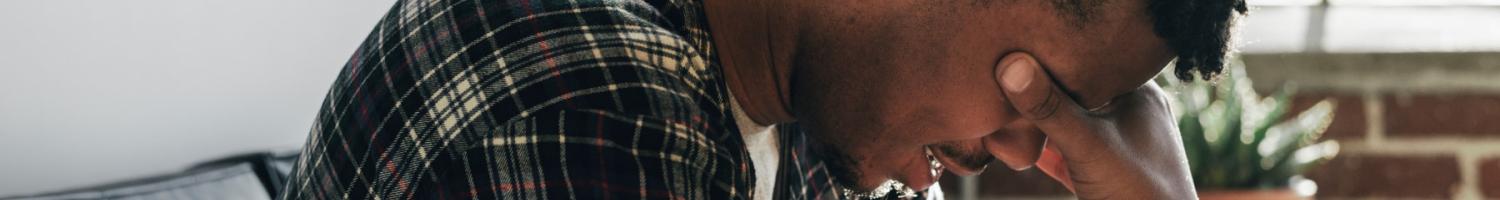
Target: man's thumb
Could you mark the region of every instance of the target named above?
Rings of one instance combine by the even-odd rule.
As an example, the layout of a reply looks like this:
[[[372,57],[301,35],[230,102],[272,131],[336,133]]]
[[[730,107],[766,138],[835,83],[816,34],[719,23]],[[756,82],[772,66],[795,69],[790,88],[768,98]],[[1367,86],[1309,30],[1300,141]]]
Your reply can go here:
[[[1064,146],[1082,139],[1079,134],[1087,133],[1092,131],[1092,121],[1083,108],[1079,106],[1067,95],[1059,89],[1047,71],[1039,65],[1036,59],[1026,53],[1013,53],[1003,58],[1001,64],[1003,68],[998,70],[997,80],[1001,86],[1005,97],[1012,105],[1014,109],[1027,119],[1033,122],[1040,131],[1047,135],[1049,143]]]
[[[1065,100],[1070,100],[1066,96],[1054,91],[1053,84],[1049,74],[1039,66],[1035,58],[1026,53],[1013,53],[1002,60],[1002,67],[999,74],[1000,81],[1006,97],[1012,104],[1016,110],[1028,119],[1037,120],[1046,120],[1056,113]]]

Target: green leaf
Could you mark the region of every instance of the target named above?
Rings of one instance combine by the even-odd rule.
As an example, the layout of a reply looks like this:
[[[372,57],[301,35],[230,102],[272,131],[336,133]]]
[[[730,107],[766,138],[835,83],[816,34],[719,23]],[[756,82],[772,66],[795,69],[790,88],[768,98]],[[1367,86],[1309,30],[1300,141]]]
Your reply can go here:
[[[1313,106],[1296,117],[1273,127],[1267,131],[1267,136],[1257,148],[1257,152],[1263,156],[1260,163],[1260,167],[1269,172],[1267,177],[1277,181],[1271,183],[1283,183],[1284,179],[1297,174],[1300,167],[1292,158],[1297,151],[1310,144],[1313,138],[1325,131],[1332,118],[1332,109],[1336,106],[1331,100],[1323,100]]]
[[[1291,177],[1297,176],[1310,167],[1327,160],[1338,152],[1338,143],[1332,140],[1314,144],[1325,131],[1333,116],[1334,103],[1330,100],[1321,101],[1308,110],[1287,119],[1292,97],[1296,92],[1295,85],[1285,85],[1267,96],[1261,96],[1253,89],[1253,84],[1243,69],[1243,63],[1237,60],[1231,60],[1224,73],[1217,82],[1200,81],[1194,82],[1179,81],[1170,73],[1160,73],[1156,80],[1169,92],[1169,101],[1173,114],[1176,119],[1195,184],[1200,188],[1247,188],[1286,187]]]

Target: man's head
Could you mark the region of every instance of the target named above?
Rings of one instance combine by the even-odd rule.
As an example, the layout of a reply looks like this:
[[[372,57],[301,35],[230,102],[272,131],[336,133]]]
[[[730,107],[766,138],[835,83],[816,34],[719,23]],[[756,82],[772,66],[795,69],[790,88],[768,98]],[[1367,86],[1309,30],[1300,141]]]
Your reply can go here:
[[[1014,167],[1022,167],[1035,159],[1042,137],[1013,111],[1002,94],[995,75],[1000,58],[1011,53],[1026,53],[1035,58],[1070,96],[1087,107],[1105,106],[1115,97],[1141,86],[1175,57],[1178,75],[1198,73],[1208,78],[1219,71],[1228,48],[1229,29],[1236,14],[1246,11],[1241,0],[900,0],[880,3],[833,1],[799,3],[793,18],[801,21],[792,57],[791,110],[813,139],[814,153],[830,160],[829,167],[841,185],[858,190],[868,190],[892,179],[920,189],[933,183],[926,151],[930,150],[953,172],[972,175],[997,157]]]

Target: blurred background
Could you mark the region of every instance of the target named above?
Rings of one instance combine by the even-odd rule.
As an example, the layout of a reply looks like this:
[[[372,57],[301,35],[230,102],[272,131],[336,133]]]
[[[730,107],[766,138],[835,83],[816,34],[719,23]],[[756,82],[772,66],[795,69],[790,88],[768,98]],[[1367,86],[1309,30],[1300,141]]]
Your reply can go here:
[[[296,149],[304,142],[322,100],[339,69],[395,0],[355,1],[310,1],[276,0],[231,1],[209,0],[10,0],[0,2],[0,197],[68,189],[183,171],[189,166],[229,155],[272,149]]]
[[[61,190],[161,174],[174,174],[209,159],[264,150],[293,150],[301,145],[325,92],[339,68],[394,1],[334,1],[68,0],[64,1],[0,1],[0,133],[0,197]],[[1303,178],[1314,181],[1317,199],[1469,199],[1500,198],[1500,121],[1500,63],[1500,0],[1251,0],[1252,14],[1242,22],[1239,41],[1245,74],[1254,81],[1249,90],[1268,95],[1294,84],[1297,92],[1284,100],[1288,119],[1326,99],[1332,100],[1329,122],[1318,131],[1319,141],[1337,141],[1337,155],[1302,170]],[[945,176],[942,183],[949,197],[957,199],[1068,199],[1068,191],[1035,170],[1013,172],[993,168],[983,175],[968,177]],[[1250,190],[1283,190],[1275,185]]]

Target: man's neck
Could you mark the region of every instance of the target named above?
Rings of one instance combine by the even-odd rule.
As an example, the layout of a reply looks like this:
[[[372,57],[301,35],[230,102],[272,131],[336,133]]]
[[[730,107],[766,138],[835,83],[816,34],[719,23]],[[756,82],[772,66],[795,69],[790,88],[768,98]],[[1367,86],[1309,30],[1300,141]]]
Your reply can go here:
[[[704,4],[720,63],[724,70],[726,81],[731,92],[748,117],[761,126],[794,121],[795,119],[790,113],[790,87],[791,69],[788,50],[791,46],[794,31],[783,23],[786,16],[780,15],[791,11],[783,9],[772,9],[780,2],[768,0],[707,0]],[[779,29],[771,29],[771,24],[778,24]]]

